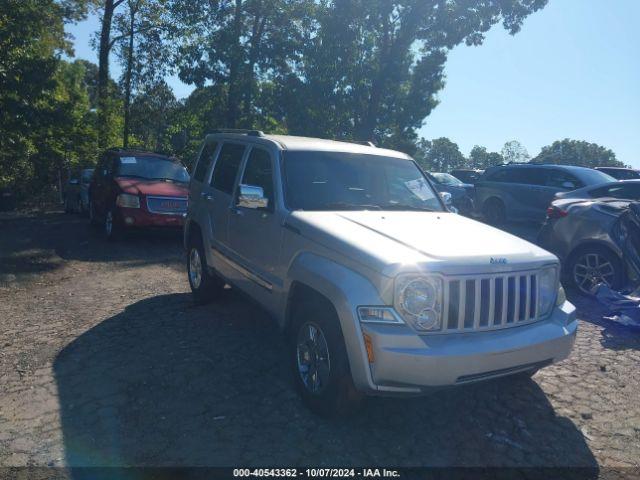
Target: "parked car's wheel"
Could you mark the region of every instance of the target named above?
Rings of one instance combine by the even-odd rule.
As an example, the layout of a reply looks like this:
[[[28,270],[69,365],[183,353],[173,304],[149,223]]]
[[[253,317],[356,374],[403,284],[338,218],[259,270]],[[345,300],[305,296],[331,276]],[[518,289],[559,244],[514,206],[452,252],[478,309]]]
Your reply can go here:
[[[506,219],[506,209],[504,203],[499,199],[495,198],[491,198],[485,202],[483,211],[485,218],[487,222],[493,225],[499,225],[505,223]]]
[[[105,215],[104,226],[104,232],[106,237],[108,241],[116,241],[120,239],[122,235],[123,231],[123,227],[117,218],[113,209],[109,209]]]
[[[290,331],[290,359],[294,372],[294,381],[297,389],[307,407],[317,414],[327,417],[345,416],[352,412],[361,402],[363,396],[354,388],[349,366],[346,349],[338,318],[333,308],[313,302],[305,303],[294,310],[293,326]]]
[[[598,284],[603,283],[615,290],[622,288],[624,280],[624,275],[622,264],[619,258],[612,252],[606,248],[597,246],[589,246],[580,249],[571,255],[566,270],[566,276],[569,284],[585,294],[592,295],[592,289]]]
[[[94,226],[98,226],[98,222],[97,213],[95,209],[95,206],[92,200],[89,200],[88,210],[89,212],[89,221],[90,225]]]
[[[224,282],[219,278],[211,274],[206,264],[206,259],[201,237],[198,235],[193,235],[189,242],[187,257],[187,270],[189,282],[194,299],[197,304],[205,304],[211,302],[224,287]]]

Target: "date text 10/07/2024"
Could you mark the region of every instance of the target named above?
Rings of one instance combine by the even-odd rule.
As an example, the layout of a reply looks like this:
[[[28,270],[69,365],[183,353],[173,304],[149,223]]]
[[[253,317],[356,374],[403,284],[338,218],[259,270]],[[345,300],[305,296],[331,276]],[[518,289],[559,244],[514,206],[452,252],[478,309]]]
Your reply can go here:
[[[313,468],[301,469],[289,468],[243,469],[233,469],[233,476],[238,478],[247,477],[255,477],[296,478],[300,477],[307,478],[396,478],[401,476],[397,470],[381,468],[361,468],[357,469],[349,468],[345,469],[339,468]]]

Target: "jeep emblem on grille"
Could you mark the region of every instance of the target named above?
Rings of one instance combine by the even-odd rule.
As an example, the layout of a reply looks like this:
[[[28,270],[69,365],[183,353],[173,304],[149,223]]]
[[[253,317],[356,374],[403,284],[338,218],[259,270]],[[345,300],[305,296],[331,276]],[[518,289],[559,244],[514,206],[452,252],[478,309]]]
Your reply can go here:
[[[490,264],[507,264],[507,259],[505,258],[497,258],[491,257],[490,260]]]

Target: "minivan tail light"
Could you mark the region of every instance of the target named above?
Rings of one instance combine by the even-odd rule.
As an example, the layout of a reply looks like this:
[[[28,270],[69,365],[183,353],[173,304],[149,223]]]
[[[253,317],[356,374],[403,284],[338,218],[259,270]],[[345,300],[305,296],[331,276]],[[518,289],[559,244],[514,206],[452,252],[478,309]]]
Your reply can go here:
[[[556,206],[549,206],[547,209],[547,217],[551,219],[557,219],[562,218],[568,216],[568,212]]]

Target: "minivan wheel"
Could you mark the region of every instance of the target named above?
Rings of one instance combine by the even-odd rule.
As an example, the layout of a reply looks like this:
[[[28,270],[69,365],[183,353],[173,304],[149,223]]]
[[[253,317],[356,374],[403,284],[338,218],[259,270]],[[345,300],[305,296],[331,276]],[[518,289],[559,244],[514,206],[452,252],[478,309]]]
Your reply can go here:
[[[620,261],[615,254],[605,248],[595,246],[584,248],[573,254],[569,263],[567,274],[570,284],[580,290],[581,294],[592,295],[592,291],[595,286],[602,283],[615,290],[619,290],[622,286],[623,282],[623,269]]]
[[[496,198],[492,198],[485,203],[484,210],[484,215],[488,223],[495,225],[499,225],[505,223],[506,219],[506,209],[503,202]]]
[[[220,279],[210,273],[207,267],[205,254],[200,237],[196,236],[189,243],[187,255],[187,270],[190,287],[196,304],[205,304],[211,302],[215,297],[224,287],[224,282]]]
[[[290,333],[289,341],[290,347],[290,361],[293,368],[295,386],[306,406],[315,413],[325,417],[339,417],[349,415],[362,402],[362,395],[356,390],[352,380],[345,346],[338,318],[333,308],[323,308],[323,306],[305,304],[294,311],[295,318]]]

